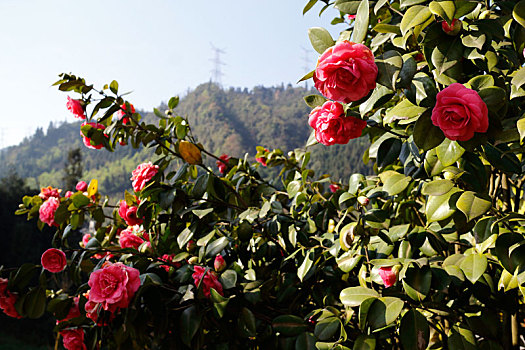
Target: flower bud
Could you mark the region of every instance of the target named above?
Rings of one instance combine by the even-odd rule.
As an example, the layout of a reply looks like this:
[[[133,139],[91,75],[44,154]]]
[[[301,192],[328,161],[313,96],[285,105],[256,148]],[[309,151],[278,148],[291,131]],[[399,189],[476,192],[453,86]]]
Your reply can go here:
[[[188,252],[192,252],[195,249],[196,245],[194,240],[191,240],[187,243],[186,248]]]
[[[379,268],[379,274],[386,288],[388,288],[394,285],[397,281],[399,269],[398,265],[394,266],[382,267]]]
[[[445,21],[442,22],[442,28],[444,32],[448,35],[453,36],[455,36],[461,31],[462,27],[462,23],[461,21],[457,19],[453,19],[450,25]]]
[[[363,206],[367,206],[369,203],[369,198],[368,198],[365,196],[359,196],[357,199],[358,202]]]
[[[82,181],[78,182],[76,186],[76,190],[79,191],[83,192],[87,190],[88,186],[86,182]]]
[[[191,257],[189,260],[188,258],[188,262],[190,265],[194,265],[198,263],[198,257],[195,256]]]
[[[216,272],[222,272],[226,267],[226,263],[222,255],[218,254],[217,255],[214,262],[214,268]]]
[[[182,158],[188,163],[192,165],[201,164],[202,162],[202,157],[201,152],[198,147],[194,144],[184,140],[179,143],[179,152]]]

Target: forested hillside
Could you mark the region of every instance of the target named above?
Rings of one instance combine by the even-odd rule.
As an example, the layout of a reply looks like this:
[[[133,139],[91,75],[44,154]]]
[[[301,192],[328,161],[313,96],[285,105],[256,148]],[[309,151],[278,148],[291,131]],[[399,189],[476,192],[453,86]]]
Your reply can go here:
[[[223,89],[214,84],[208,83],[199,86],[182,99],[176,110],[178,114],[189,119],[194,135],[210,150],[218,154],[226,153],[232,156],[241,157],[248,151],[253,156],[256,152],[255,148],[258,144],[268,148],[280,148],[285,151],[304,146],[311,130],[307,122],[310,109],[304,103],[301,97],[314,92],[301,88],[294,88],[289,85],[269,88],[256,87],[251,90],[237,88]],[[81,149],[83,157],[84,179],[98,178],[103,193],[118,194],[130,187],[130,172],[141,162],[151,160],[154,155],[152,151],[144,148],[136,150],[129,147],[120,147],[114,152],[88,149],[84,147],[79,136],[80,122],[56,125],[50,124],[46,131],[40,128],[30,137],[25,139],[20,145],[7,148],[0,152],[0,177],[5,176],[10,171],[16,171],[21,177],[28,178],[28,184],[34,187],[49,185],[63,187],[64,167],[68,151],[77,147]],[[311,166],[317,171],[332,174],[332,179],[345,181],[352,172],[370,172],[368,168],[363,168],[361,158],[365,149],[364,139],[356,139],[346,145],[326,147],[322,145],[312,147]],[[142,116],[148,120],[156,118],[151,112],[141,112]],[[159,106],[160,111],[166,106]]]

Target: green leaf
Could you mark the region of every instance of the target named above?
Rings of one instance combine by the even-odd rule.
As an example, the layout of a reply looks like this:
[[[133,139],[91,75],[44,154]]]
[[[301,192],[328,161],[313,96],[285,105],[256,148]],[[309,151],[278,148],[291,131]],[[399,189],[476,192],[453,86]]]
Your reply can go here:
[[[514,7],[512,15],[513,15],[514,20],[520,24],[521,26],[525,27],[525,1],[522,0],[517,3]]]
[[[455,2],[456,11],[454,17],[456,18],[460,18],[470,13],[477,7],[478,3],[477,1],[470,1],[460,0]]]
[[[186,245],[193,236],[194,232],[189,228],[185,228],[177,237],[177,242],[178,244],[181,249]]]
[[[359,104],[359,113],[363,116],[369,112],[381,106],[389,101],[394,96],[394,92],[388,88],[384,86],[377,86],[373,91],[370,97],[363,103]]]
[[[455,163],[462,156],[465,151],[465,149],[459,145],[456,141],[453,141],[448,139],[444,139],[444,140],[436,149],[438,159],[439,159],[444,167],[449,166]]]
[[[447,85],[458,82],[460,80],[462,72],[462,67],[460,61],[463,56],[463,46],[460,37],[449,37],[439,40],[436,47],[432,50],[431,60],[436,69],[435,73],[436,81],[442,84]]]
[[[313,264],[314,250],[315,249],[310,249],[306,254],[306,255],[301,265],[298,269],[297,271],[297,275],[301,282],[302,282],[305,276],[306,276]]]
[[[411,29],[426,22],[432,15],[430,10],[427,6],[415,5],[417,6],[410,7],[403,16],[400,26],[401,31],[404,36],[410,29]]]
[[[390,196],[396,195],[400,193],[408,186],[412,179],[404,175],[394,171],[385,171],[379,175],[383,184],[383,190],[387,191]]]
[[[230,289],[235,287],[237,280],[237,273],[233,270],[226,270],[221,274],[220,278],[221,284],[222,284],[224,289]]]
[[[403,300],[393,297],[381,297],[374,302],[370,308],[368,312],[367,320],[372,329],[378,329],[386,326],[394,322],[400,314],[403,308],[404,304]]]
[[[413,100],[410,101],[422,107],[434,107],[437,92],[434,81],[428,75],[423,72],[417,72],[412,80],[412,84],[408,93],[413,95]]]
[[[315,345],[316,341],[315,337],[312,333],[306,332],[304,332],[297,337],[295,344],[295,350],[314,350],[316,349]]]
[[[322,54],[327,49],[333,46],[335,42],[328,31],[326,29],[319,27],[313,27],[308,30],[309,39],[310,39],[312,46],[318,53]]]
[[[499,87],[493,86],[492,87],[482,88],[478,93],[487,106],[490,111],[496,112],[504,106],[505,106],[507,99],[507,95],[505,90]]]
[[[191,305],[182,312],[179,325],[181,339],[187,346],[191,348],[191,341],[197,332],[199,328],[201,321],[202,317],[202,313],[200,313],[195,305]]]
[[[468,87],[470,86],[471,89],[478,91],[484,88],[494,86],[494,78],[490,75],[479,75],[469,80],[465,85]]]
[[[461,194],[456,203],[456,207],[467,217],[467,221],[471,221],[473,219],[482,215],[490,209],[492,204],[491,201],[481,198],[476,196],[475,192],[470,191],[466,191]]]
[[[521,174],[521,164],[519,160],[515,154],[509,151],[508,146],[500,144],[496,147],[486,142],[483,147],[485,157],[489,162],[493,166],[498,169],[508,173],[512,173]]]
[[[71,199],[76,208],[81,208],[87,205],[91,202],[89,198],[81,193],[79,192],[74,194],[71,197]]]
[[[343,289],[340,294],[340,299],[343,304],[348,307],[353,307],[358,306],[366,299],[375,297],[379,297],[379,294],[375,290],[364,287],[351,287]]]
[[[436,147],[444,141],[445,137],[441,129],[433,124],[431,118],[431,112],[426,112],[421,115],[417,120],[414,127],[413,136],[414,141],[418,147],[426,151]]]
[[[111,91],[115,94],[119,93],[118,92],[118,89],[119,85],[117,81],[113,80],[110,84],[110,86],[109,87]]]
[[[407,99],[404,99],[392,108],[388,110],[384,118],[384,123],[387,124],[391,123],[397,120],[407,121],[418,117],[428,109],[426,108],[417,106],[413,104]]]
[[[420,301],[424,300],[430,291],[432,275],[430,268],[427,266],[420,268],[416,266],[408,268],[402,281],[403,287],[405,291],[409,297],[416,301]]]
[[[482,50],[487,38],[485,34],[477,32],[472,32],[471,34],[463,36],[461,40],[462,40],[462,44],[467,47],[476,48],[479,50]]]
[[[314,334],[318,340],[325,341],[323,340],[328,340],[334,336],[339,329],[341,325],[341,321],[336,317],[329,317],[324,319],[317,323],[314,330]]]
[[[169,101],[168,102],[168,108],[170,109],[174,109],[178,106],[179,102],[179,97],[177,96],[175,97],[171,97]]]
[[[238,329],[241,337],[246,338],[255,337],[257,333],[256,332],[256,323],[255,318],[252,312],[248,308],[244,307],[241,311],[240,316],[238,320]]]
[[[292,181],[288,184],[287,189],[287,190],[289,198],[294,198],[300,190],[301,186],[301,182],[297,181]]]
[[[396,83],[403,65],[403,60],[401,54],[394,50],[390,50],[377,57],[375,62],[378,70],[377,82],[382,85],[392,90],[396,90]]]
[[[520,142],[522,142],[525,137],[525,118],[523,118],[517,121],[517,127],[520,137]]]
[[[315,72],[315,70],[312,70],[312,71],[303,76],[297,83],[299,83],[303,81],[307,80],[313,77]]]
[[[452,195],[460,191],[461,190],[455,187],[445,194],[437,196],[429,196],[426,205],[425,210],[425,214],[429,222],[440,221],[448,218],[453,215],[456,209],[454,205],[450,201]]]
[[[427,319],[421,313],[414,309],[407,311],[401,320],[399,331],[400,339],[404,350],[426,350],[428,345],[430,336],[430,328]]]
[[[473,284],[481,277],[486,270],[487,266],[487,259],[484,255],[476,254],[471,254],[464,259],[459,266],[464,273],[466,278]]]
[[[375,350],[376,344],[376,340],[375,336],[362,334],[356,340],[353,347],[353,350]]]
[[[327,101],[323,96],[317,95],[308,95],[303,98],[305,102],[309,107],[313,108],[321,106]]]
[[[44,288],[40,287],[36,287],[31,289],[25,297],[23,301],[23,314],[29,318],[34,319],[40,318],[44,314],[46,307],[46,293]]]
[[[369,20],[369,4],[368,0],[362,0],[359,5],[356,16],[354,28],[352,37],[352,41],[356,43],[360,43],[364,41],[368,30]]]
[[[379,23],[372,29],[375,31],[381,33],[393,33],[399,35],[401,35],[401,31],[398,25],[394,25],[381,23]]]
[[[214,257],[224,249],[229,243],[229,242],[228,238],[224,236],[219,238],[208,245],[206,249],[206,256],[209,257]]]
[[[272,324],[274,331],[279,333],[284,336],[297,336],[302,333],[306,331],[307,327],[302,318],[294,315],[280,315],[273,319]]]
[[[435,196],[439,196],[443,195],[447,193],[454,187],[454,183],[450,180],[446,179],[438,179],[424,184],[422,188],[422,194],[427,195]]]
[[[448,349],[461,350],[474,350],[478,349],[475,339],[474,334],[468,329],[461,325],[459,326],[455,326],[451,329],[451,333],[447,340]]]
[[[334,6],[335,8],[344,13],[351,14],[356,14],[361,1],[347,0],[336,0]]]
[[[452,20],[453,20],[456,9],[454,3],[454,1],[432,1],[429,5],[429,10],[434,14],[439,16],[445,20],[448,24],[451,24]]]

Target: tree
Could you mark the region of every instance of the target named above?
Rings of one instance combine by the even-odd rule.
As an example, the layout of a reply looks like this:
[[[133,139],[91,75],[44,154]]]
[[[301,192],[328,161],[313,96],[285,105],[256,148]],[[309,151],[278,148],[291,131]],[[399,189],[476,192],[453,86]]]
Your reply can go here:
[[[64,166],[63,187],[66,189],[70,190],[74,189],[79,180],[81,179],[83,174],[82,155],[80,148],[69,149],[68,153],[67,160]]]

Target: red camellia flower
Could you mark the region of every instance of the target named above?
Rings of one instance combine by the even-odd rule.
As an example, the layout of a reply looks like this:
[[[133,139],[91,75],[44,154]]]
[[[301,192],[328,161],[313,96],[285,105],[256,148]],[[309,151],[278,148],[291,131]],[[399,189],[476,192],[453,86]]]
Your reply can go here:
[[[133,233],[132,229],[128,228],[128,229],[122,231],[119,236],[119,245],[123,248],[133,248],[137,250],[138,250],[140,245],[144,243],[144,239]]]
[[[353,15],[349,14],[348,13],[347,18],[349,21],[355,20],[356,16],[357,15]]]
[[[86,119],[85,113],[80,100],[75,99],[71,99],[68,95],[68,101],[66,105],[68,110],[77,118],[82,119]]]
[[[395,269],[391,266],[387,266],[389,267],[380,267],[379,270],[379,274],[386,288],[388,288],[392,286],[396,283],[398,274],[397,269]]]
[[[57,273],[63,270],[67,264],[66,256],[64,252],[58,249],[50,248],[43,253],[41,257],[41,261],[43,268],[53,273]]]
[[[87,190],[88,186],[88,185],[85,181],[82,181],[78,182],[76,186],[76,190],[79,191],[83,192]]]
[[[208,270],[204,276],[206,268],[199,266],[194,266],[194,272],[192,275],[196,287],[199,288],[201,280],[203,284],[202,289],[204,295],[208,298],[210,297],[210,289],[213,288],[221,295],[223,295],[223,288],[221,284],[218,280],[218,278],[215,272]]]
[[[267,165],[267,161],[266,157],[262,156],[263,157],[257,157],[255,158],[257,162],[259,162],[261,165],[266,167]],[[265,148],[264,151],[267,152],[268,152],[268,149]]]
[[[343,103],[347,103],[358,100],[366,96],[376,85],[376,79],[378,72],[374,57],[370,49],[364,45],[355,43],[348,41],[344,41],[338,43],[334,46],[327,49],[320,57],[313,77],[315,86],[323,95],[329,99]]]
[[[462,23],[461,21],[457,19],[453,19],[450,25],[445,21],[441,21],[443,31],[447,34],[453,36],[457,35],[461,30],[462,28]]]
[[[16,310],[15,306],[14,306],[18,298],[18,295],[11,292],[7,290],[8,283],[8,279],[0,278],[0,309],[2,309],[5,314],[11,317],[16,318],[21,318],[21,317]]]
[[[100,149],[104,146],[101,144],[93,144],[92,140],[90,138],[83,134],[82,130],[80,130],[80,134],[83,138],[84,145],[89,148],[94,149]],[[81,124],[81,127],[87,125],[89,125],[94,128],[102,130],[105,130],[105,126],[101,124],[97,123],[89,122],[85,122]]]
[[[55,213],[60,204],[60,200],[54,197],[51,197],[47,200],[40,206],[39,211],[39,220],[51,226],[56,226],[56,224],[54,220]]]
[[[129,122],[129,118],[127,117],[126,116],[127,108],[125,103],[120,106],[121,109],[116,112],[116,117],[118,120],[122,120],[123,125],[124,124],[126,124]],[[128,103],[130,107],[130,112],[131,114],[135,113],[135,109],[133,105],[130,103]]]
[[[137,207],[133,206],[128,206],[125,200],[121,200],[118,213],[128,226],[140,225],[141,224],[143,220],[137,217]]]
[[[74,328],[70,329],[65,329],[60,332],[61,337],[62,335],[64,348],[68,350],[86,350],[87,348],[84,342],[84,330],[81,328]]]
[[[64,322],[77,317],[81,316],[79,308],[79,297],[77,296],[73,298],[73,303],[68,313],[64,319],[58,320],[57,319],[57,324]]]
[[[140,286],[139,270],[125,265],[121,263],[105,263],[106,266],[91,273],[88,284],[91,288],[89,292],[89,301],[93,303],[100,304],[104,310],[113,312],[120,308],[127,308],[135,293]]]
[[[132,180],[132,185],[135,192],[139,192],[145,187],[146,183],[152,179],[158,172],[158,165],[154,165],[150,162],[146,163],[139,164],[136,169],[132,171],[132,176],[130,180]]]
[[[436,104],[432,112],[432,123],[441,129],[447,138],[451,140],[466,141],[472,138],[475,132],[484,133],[488,130],[489,123],[488,114],[488,108],[476,91],[469,89],[458,83],[453,83],[437,94],[436,100]]]
[[[228,162],[231,157],[225,154],[223,154],[219,157],[222,161],[216,161],[216,164],[219,169],[220,173],[224,175],[225,174],[228,167],[227,164],[223,163],[225,162],[228,163]],[[222,162],[223,160],[224,162]]]
[[[41,192],[39,193],[39,197],[43,199],[44,201],[50,198],[51,197],[60,198],[60,194],[61,190],[56,188],[52,188],[51,186],[47,186],[49,187],[41,188]]]
[[[334,193],[338,190],[341,189],[339,188],[341,187],[336,184],[331,184],[330,183],[329,188],[332,193]]]
[[[351,116],[345,117],[342,105],[338,103],[330,101],[326,101],[323,106],[314,108],[310,114],[309,119],[309,124],[315,131],[315,137],[317,141],[327,146],[335,144],[346,144],[351,139],[356,138],[361,136],[363,130],[366,126],[366,121]]]

